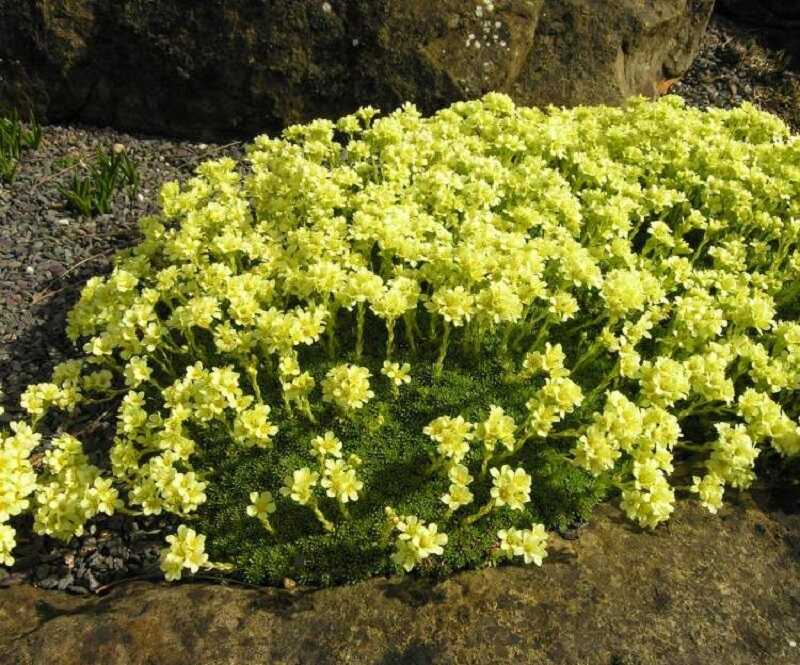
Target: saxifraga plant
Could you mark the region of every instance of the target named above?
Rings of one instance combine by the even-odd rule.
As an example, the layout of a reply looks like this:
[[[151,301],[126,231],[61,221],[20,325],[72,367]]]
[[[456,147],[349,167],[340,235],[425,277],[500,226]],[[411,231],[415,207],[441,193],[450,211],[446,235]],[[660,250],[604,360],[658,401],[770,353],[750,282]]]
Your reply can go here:
[[[668,521],[678,496],[695,497],[712,513],[722,509],[724,496],[752,485],[757,461],[796,460],[800,449],[800,142],[780,120],[747,104],[732,111],[689,109],[678,97],[631,101],[623,108],[534,109],[517,107],[503,94],[490,94],[423,118],[411,104],[380,120],[370,107],[344,118],[288,127],[280,139],[258,137],[248,151],[247,170],[228,159],[206,162],[191,181],[162,188],[162,213],[141,220],[141,244],[119,254],[111,275],[90,279],[69,318],[67,333],[84,355],[56,367],[50,382],[29,386],[21,400],[29,420],[12,422],[0,448],[0,561],[13,562],[17,515],[32,513],[34,532],[68,540],[98,514],[170,514],[178,531],[169,537],[161,562],[168,580],[209,567],[232,569],[252,581],[340,582],[398,570],[438,573],[514,558],[539,565],[546,554],[547,530],[586,516],[603,496],[616,495],[629,518],[646,529]],[[118,402],[116,438],[83,443],[76,437],[82,417]],[[30,461],[34,450],[45,451],[39,470]]]

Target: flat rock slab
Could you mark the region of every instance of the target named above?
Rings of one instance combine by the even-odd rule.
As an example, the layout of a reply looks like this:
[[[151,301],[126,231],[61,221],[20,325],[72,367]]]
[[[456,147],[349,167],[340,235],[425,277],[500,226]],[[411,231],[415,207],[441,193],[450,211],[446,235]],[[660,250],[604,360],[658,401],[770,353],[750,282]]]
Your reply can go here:
[[[208,139],[244,137],[322,116],[334,118],[369,104],[389,112],[407,100],[416,103],[426,114],[458,100],[478,97],[491,89],[507,92],[523,105],[616,103],[633,94],[654,95],[687,70],[697,52],[715,0],[496,0],[491,14],[478,0],[227,0],[223,2],[189,2],[183,0],[0,0],[0,108],[13,105],[26,117],[29,109],[51,122],[78,121],[124,129]]]
[[[18,585],[0,592],[0,663],[12,665],[120,665],[357,664],[384,665],[392,663],[462,665],[495,663],[579,665],[797,664],[800,657],[800,516],[763,511],[749,500],[714,517],[693,506],[681,505],[668,527],[649,534],[632,527],[615,508],[604,506],[577,542],[557,538],[543,568],[504,567],[464,573],[438,584],[412,578],[374,580],[354,586],[313,591],[263,590],[195,583],[174,585],[133,582],[119,586],[102,598],[77,598]]]

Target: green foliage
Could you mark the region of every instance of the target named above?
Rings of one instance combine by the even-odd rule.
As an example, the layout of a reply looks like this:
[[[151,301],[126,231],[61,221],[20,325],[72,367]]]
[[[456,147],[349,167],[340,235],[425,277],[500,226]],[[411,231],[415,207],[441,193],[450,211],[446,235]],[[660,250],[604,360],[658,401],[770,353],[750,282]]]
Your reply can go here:
[[[0,181],[10,183],[14,180],[20,158],[24,150],[37,150],[40,144],[42,135],[42,128],[32,115],[27,127],[22,124],[15,110],[7,117],[0,117]]]
[[[68,184],[59,186],[59,191],[66,200],[68,206],[80,215],[91,216],[111,213],[113,195],[119,190],[127,186],[134,193],[139,187],[139,175],[134,161],[126,152],[113,149],[105,152],[101,151],[97,153],[93,162],[89,164],[87,173],[73,173]]]
[[[535,387],[508,383],[505,369],[489,358],[454,358],[437,381],[431,376],[432,357],[417,359],[421,372],[396,400],[385,383],[376,388],[376,398],[351,418],[339,416],[333,408],[317,415],[317,424],[291,417],[282,406],[273,409],[273,422],[284,423],[270,450],[232,450],[224,430],[207,442],[198,467],[210,468],[208,498],[193,526],[208,536],[212,560],[233,562],[248,581],[279,583],[284,576],[304,583],[325,585],[351,581],[395,570],[385,553],[389,541],[379,542],[386,523],[384,506],[391,505],[399,512],[438,522],[450,539],[441,559],[422,567],[430,574],[444,575],[454,570],[480,565],[495,546],[497,530],[542,522],[553,528],[564,528],[576,519],[586,519],[604,491],[588,474],[568,463],[566,457],[571,445],[566,441],[526,448],[509,461],[532,470],[535,492],[523,511],[498,511],[472,525],[461,525],[458,516],[442,523],[443,505],[440,498],[449,488],[446,477],[428,475],[434,445],[421,431],[434,418],[444,413],[458,413],[477,422],[486,416],[489,404],[498,403],[522,422],[526,401],[536,393]],[[365,461],[358,473],[366,488],[362,497],[349,508],[350,516],[331,536],[320,526],[309,528],[309,514],[300,506],[283,506],[271,519],[276,535],[272,536],[242,510],[253,488],[277,488],[293,469],[316,464],[308,446],[312,436],[327,429],[337,432],[346,453],[355,453]],[[332,363],[324,357],[308,358],[303,365],[322,377]],[[361,363],[379,376],[383,355],[362,357]],[[335,500],[324,498],[321,503],[322,511],[341,520]],[[475,449],[465,461],[480,468],[480,451]],[[475,498],[480,504],[488,499],[488,485]],[[354,340],[343,338],[341,344],[348,349]],[[369,330],[371,339],[380,336],[379,329]]]

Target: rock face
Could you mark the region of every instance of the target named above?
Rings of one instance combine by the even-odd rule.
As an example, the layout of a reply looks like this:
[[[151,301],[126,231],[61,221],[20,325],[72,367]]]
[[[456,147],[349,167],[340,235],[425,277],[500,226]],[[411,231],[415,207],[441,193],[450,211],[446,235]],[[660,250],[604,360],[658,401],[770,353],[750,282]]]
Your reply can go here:
[[[389,665],[482,665],[489,663],[524,665],[767,665],[797,665],[800,654],[800,515],[769,514],[751,503],[725,508],[720,516],[709,515],[696,506],[681,505],[667,527],[646,534],[631,526],[617,510],[605,505],[577,542],[555,538],[543,568],[506,567],[465,573],[437,585],[420,580],[374,580],[353,586],[316,591],[236,588],[197,583],[169,586],[135,581],[115,588],[106,597],[80,598],[18,586],[0,590],[0,663],[12,665],[238,665],[242,663]]]
[[[30,108],[50,122],[76,121],[109,125],[122,129],[212,139],[249,135],[321,116],[336,117],[368,103],[388,111],[409,99],[426,112],[492,90],[507,91],[524,104],[617,103],[631,94],[654,95],[664,81],[678,77],[692,63],[715,0],[494,0],[495,11],[481,10],[483,0],[211,0],[0,0],[0,106],[15,106],[25,115]]]

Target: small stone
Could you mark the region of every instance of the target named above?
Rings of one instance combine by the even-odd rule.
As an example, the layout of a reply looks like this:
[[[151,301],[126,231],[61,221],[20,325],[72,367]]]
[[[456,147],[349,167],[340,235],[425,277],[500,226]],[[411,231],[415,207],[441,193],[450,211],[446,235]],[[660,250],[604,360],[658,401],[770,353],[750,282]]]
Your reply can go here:
[[[91,591],[94,591],[101,586],[100,583],[92,573],[90,570],[85,577],[86,581],[88,582],[88,586]]]
[[[16,585],[20,584],[26,581],[28,577],[28,573],[24,572],[19,572],[9,573],[8,574],[6,570],[6,576],[0,579],[0,588],[7,588]]]
[[[40,587],[46,589],[54,589],[59,586],[59,581],[58,577],[50,576],[38,583]]]
[[[85,587],[77,585],[70,585],[66,590],[71,593],[79,595],[85,595],[89,593],[89,592]]]
[[[291,591],[295,590],[297,587],[297,583],[293,580],[287,577],[285,577],[282,582],[284,589]]]
[[[74,583],[74,576],[71,574],[67,574],[65,577],[59,580],[57,586],[59,590],[65,590]]]

